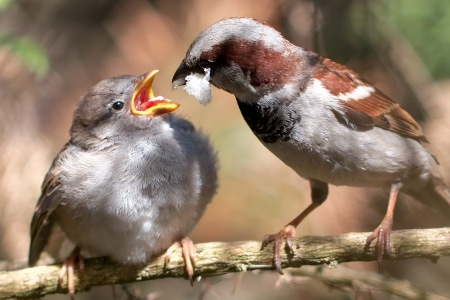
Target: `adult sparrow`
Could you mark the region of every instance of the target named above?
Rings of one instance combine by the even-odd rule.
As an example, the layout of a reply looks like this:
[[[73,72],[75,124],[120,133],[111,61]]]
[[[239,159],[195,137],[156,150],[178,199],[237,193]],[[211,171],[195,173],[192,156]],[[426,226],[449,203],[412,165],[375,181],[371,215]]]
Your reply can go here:
[[[397,104],[350,69],[317,54],[292,44],[277,31],[265,23],[250,18],[228,18],[215,23],[196,37],[173,77],[173,88],[186,84],[187,91],[205,104],[212,100],[208,83],[235,95],[241,113],[252,131],[265,146],[301,176],[310,182],[312,203],[279,232],[264,236],[262,248],[274,241],[274,266],[282,274],[279,252],[282,241],[286,239],[286,249],[293,252],[291,239],[295,234],[295,229],[304,218],[324,202],[328,194],[328,184],[361,187],[382,187],[391,190],[387,212],[379,227],[368,237],[365,247],[366,252],[372,241],[377,238],[376,249],[377,262],[381,266],[384,253],[390,256],[390,235],[392,227],[394,207],[399,190],[428,205],[435,207],[450,217],[450,193],[437,169],[437,161],[422,145],[426,140],[421,128],[413,118]]]
[[[157,70],[141,76],[122,76],[103,80],[89,89],[74,113],[69,141],[57,155],[43,182],[42,191],[31,224],[31,239],[28,264],[34,265],[48,240],[54,224],[59,224],[67,236],[77,247],[64,263],[59,280],[67,273],[70,293],[74,292],[73,276],[75,259],[80,258],[79,250],[86,251],[91,255],[106,256],[117,262],[128,265],[146,264],[152,257],[168,250],[167,259],[175,248],[181,245],[188,275],[192,284],[194,257],[194,248],[191,240],[186,237],[199,220],[217,189],[216,155],[207,137],[195,129],[190,122],[171,113],[180,105],[160,96],[155,98],[151,87]],[[83,268],[82,259],[79,268]]]

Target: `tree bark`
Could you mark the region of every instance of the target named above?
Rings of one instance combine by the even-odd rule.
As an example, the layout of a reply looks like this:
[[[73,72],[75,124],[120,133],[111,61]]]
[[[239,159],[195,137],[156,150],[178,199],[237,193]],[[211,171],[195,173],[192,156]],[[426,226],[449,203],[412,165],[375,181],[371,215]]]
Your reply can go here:
[[[368,253],[363,253],[365,241],[369,233],[349,233],[335,236],[306,236],[293,239],[294,255],[282,253],[282,268],[298,268],[304,265],[321,265],[326,264],[334,266],[340,263],[354,261],[375,261],[374,248],[370,248]],[[215,276],[235,272],[241,272],[253,270],[272,270],[272,246],[260,251],[261,242],[253,241],[244,241],[225,243],[219,242],[196,244],[196,262],[195,277]],[[143,266],[125,266],[117,264],[105,258],[99,258],[87,259],[85,263],[85,272],[80,280],[76,270],[75,283],[76,291],[84,291],[96,286],[115,284],[122,284],[171,277],[186,278],[183,260],[181,256],[181,251],[177,250],[172,256],[168,266],[164,269],[164,256],[159,257],[147,265]],[[67,280],[63,282],[60,288],[57,284],[61,265],[48,265],[12,271],[0,272],[0,299],[18,298],[23,299],[41,297],[48,294],[61,293],[67,293]],[[450,228],[440,228],[436,229],[402,230],[392,232],[391,239],[391,244],[394,260],[401,260],[413,258],[422,258],[429,259],[434,263],[442,256],[450,256]]]

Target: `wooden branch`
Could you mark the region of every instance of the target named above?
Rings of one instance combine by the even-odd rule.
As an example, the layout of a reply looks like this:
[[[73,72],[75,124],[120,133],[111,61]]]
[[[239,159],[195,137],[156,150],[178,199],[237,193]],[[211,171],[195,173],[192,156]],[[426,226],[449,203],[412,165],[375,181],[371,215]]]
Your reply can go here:
[[[351,292],[356,300],[358,294],[367,293],[373,294],[375,292],[398,296],[405,299],[418,300],[449,300],[450,298],[430,292],[421,290],[410,283],[406,281],[397,279],[384,275],[372,272],[357,271],[344,266],[340,266],[336,268],[323,266],[315,267],[306,266],[298,269],[290,269],[285,272],[286,276],[280,276],[277,286],[284,284],[303,283],[306,278],[317,280],[322,282],[331,288],[341,290],[348,293]]]
[[[293,267],[297,268],[303,265],[318,265],[329,264],[333,265],[344,262],[357,261],[375,261],[373,246],[366,255],[363,251],[366,238],[370,233],[349,233],[335,236],[306,236],[294,239],[293,244],[295,251],[295,255],[282,254],[282,268]],[[214,276],[228,273],[255,270],[273,270],[272,263],[272,251],[271,246],[260,252],[260,242],[252,241],[224,243],[217,242],[200,244],[196,245],[196,265],[195,276],[199,277]],[[76,291],[84,291],[96,286],[115,284],[122,284],[171,277],[185,278],[184,263],[178,249],[173,255],[167,268],[163,269],[164,257],[158,257],[147,266],[124,266],[116,264],[104,258],[95,258],[86,260],[85,272],[80,281],[75,275]],[[13,271],[0,272],[0,299],[17,298],[35,298],[54,293],[67,293],[67,281],[63,282],[62,287],[57,286],[57,281],[61,265],[49,265]],[[435,263],[440,256],[450,256],[450,228],[441,228],[437,229],[407,230],[394,231],[391,236],[391,244],[394,255],[392,259],[399,260],[413,258],[426,258]]]

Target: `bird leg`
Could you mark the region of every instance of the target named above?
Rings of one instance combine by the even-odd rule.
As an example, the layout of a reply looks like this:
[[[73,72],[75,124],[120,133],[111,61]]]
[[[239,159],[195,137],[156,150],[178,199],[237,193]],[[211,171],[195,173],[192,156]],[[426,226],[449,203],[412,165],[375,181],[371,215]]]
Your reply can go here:
[[[164,268],[166,268],[174,251],[180,247],[182,248],[182,255],[185,262],[186,270],[192,287],[193,285],[193,278],[195,266],[195,249],[192,240],[187,237],[183,237],[180,241],[175,242],[173,245],[168,248],[166,252]]]
[[[278,233],[265,235],[262,242],[261,249],[262,251],[269,243],[274,242],[273,251],[273,263],[275,267],[279,274],[283,275],[284,274],[281,268],[280,250],[283,240],[285,240],[285,250],[289,251],[293,254],[294,252],[292,244],[292,239],[296,233],[296,228],[301,222],[307,216],[314,210],[324,202],[327,197],[328,193],[328,185],[320,181],[310,179],[311,193],[311,197],[313,202],[302,212],[282,229]]]
[[[379,268],[380,273],[382,268],[383,262],[383,255],[385,254],[389,257],[393,256],[392,255],[390,244],[390,235],[392,230],[393,220],[393,215],[396,202],[399,191],[402,186],[401,184],[395,184],[391,186],[390,196],[387,211],[385,216],[381,223],[367,238],[366,243],[364,249],[364,253],[367,253],[373,240],[377,239],[375,250],[377,261]]]
[[[84,257],[80,253],[80,248],[76,247],[72,252],[65,260],[62,265],[59,276],[58,281],[58,286],[62,287],[61,286],[65,276],[67,276],[67,286],[69,293],[73,295],[75,291],[74,280],[74,276],[75,262],[78,261],[79,271],[80,271],[79,276],[82,277],[84,273],[85,266],[84,261]],[[70,297],[73,299],[73,296]]]

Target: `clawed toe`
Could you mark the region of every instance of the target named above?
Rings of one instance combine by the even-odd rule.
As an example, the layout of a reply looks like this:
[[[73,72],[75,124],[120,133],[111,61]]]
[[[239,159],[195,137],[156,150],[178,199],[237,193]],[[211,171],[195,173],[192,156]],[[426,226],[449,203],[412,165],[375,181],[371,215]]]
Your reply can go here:
[[[367,238],[366,243],[364,249],[364,253],[367,253],[370,247],[371,242],[375,239],[377,240],[375,247],[375,251],[380,274],[382,270],[383,260],[383,256],[392,257],[390,242],[390,237],[392,229],[394,208],[399,190],[403,185],[399,183],[391,186],[390,196],[387,211],[385,216],[379,227],[374,230]]]
[[[79,273],[81,278],[84,273],[84,257],[80,253],[80,249],[76,247],[73,251],[66,259],[63,263],[58,279],[58,285],[60,288],[65,277],[67,277],[67,287],[68,291],[71,295],[71,299],[74,299],[73,294],[75,293],[74,274],[75,267],[75,263],[78,262],[79,269],[80,273]]]
[[[182,255],[185,262],[186,270],[191,286],[193,286],[194,278],[193,278],[195,266],[195,248],[193,242],[187,237],[183,237],[179,242],[175,242],[166,252],[164,268],[166,268],[174,251],[180,247],[182,248]]]
[[[390,242],[390,237],[392,229],[392,220],[386,218],[367,238],[366,243],[364,248],[364,252],[367,253],[373,240],[377,239],[375,246],[375,251],[377,262],[379,267],[379,271],[381,274],[383,262],[383,256],[392,257]]]
[[[286,251],[294,253],[292,243],[292,239],[296,233],[295,227],[291,225],[286,225],[282,230],[275,234],[268,234],[264,236],[261,247],[262,251],[269,243],[274,242],[273,251],[273,263],[275,267],[279,274],[283,275],[285,273],[282,271],[281,264],[280,251],[281,245],[284,240],[286,241],[285,246]]]

